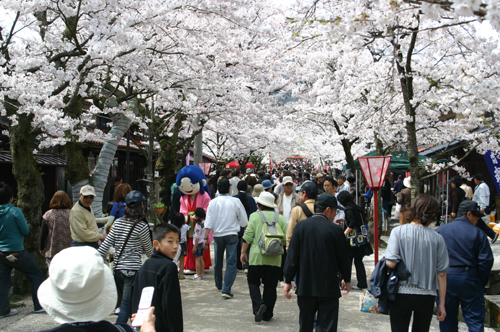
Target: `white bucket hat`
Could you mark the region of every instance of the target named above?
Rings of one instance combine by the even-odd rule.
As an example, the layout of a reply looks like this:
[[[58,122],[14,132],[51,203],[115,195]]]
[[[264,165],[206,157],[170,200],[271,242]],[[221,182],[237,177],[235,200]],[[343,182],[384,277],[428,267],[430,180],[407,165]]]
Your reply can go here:
[[[275,197],[272,193],[268,192],[262,192],[256,200],[259,203],[267,207],[274,208],[278,206],[273,202],[275,201]]]
[[[105,265],[101,256],[94,248],[84,246],[67,248],[58,253],[51,262],[49,270],[49,278],[42,283],[38,290],[38,297],[41,305],[53,319],[59,323],[66,323],[96,321],[101,321],[113,312],[117,299],[117,292],[113,276],[109,267]]]

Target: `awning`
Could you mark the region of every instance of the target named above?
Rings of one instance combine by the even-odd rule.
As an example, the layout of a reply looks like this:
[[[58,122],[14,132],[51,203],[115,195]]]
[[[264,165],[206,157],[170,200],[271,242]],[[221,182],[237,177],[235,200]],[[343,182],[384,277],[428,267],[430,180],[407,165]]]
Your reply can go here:
[[[408,155],[407,151],[396,151],[391,153],[392,157],[390,165],[388,170],[392,172],[410,172],[409,168]],[[424,160],[428,159],[430,158],[419,153],[419,163],[422,167],[424,164]],[[363,156],[367,157],[370,156],[376,156],[376,151],[373,151]],[[356,169],[359,170],[361,169],[357,160],[355,160]],[[344,170],[349,169],[349,164],[344,165]]]

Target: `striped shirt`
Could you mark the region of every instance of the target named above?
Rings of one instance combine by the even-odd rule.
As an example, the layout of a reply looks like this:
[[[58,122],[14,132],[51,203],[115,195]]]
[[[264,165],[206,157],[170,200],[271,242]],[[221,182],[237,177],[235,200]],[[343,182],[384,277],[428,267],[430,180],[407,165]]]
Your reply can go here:
[[[130,231],[133,226],[134,222],[123,218],[119,218],[114,223],[110,233],[108,235],[98,250],[101,255],[105,257],[106,253],[111,246],[114,246],[116,251],[115,255],[114,266],[114,270],[125,270],[138,271],[142,265],[142,254],[145,253],[149,258],[153,251],[151,238],[149,232],[149,228],[147,224],[143,222],[138,223],[130,237],[123,252],[123,245]],[[116,258],[120,260],[117,262]]]

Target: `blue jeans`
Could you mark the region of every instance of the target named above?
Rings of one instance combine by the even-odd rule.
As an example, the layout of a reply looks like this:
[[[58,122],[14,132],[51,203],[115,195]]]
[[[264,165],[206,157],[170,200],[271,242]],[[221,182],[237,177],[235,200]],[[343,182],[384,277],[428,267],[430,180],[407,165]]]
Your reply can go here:
[[[35,262],[33,256],[25,250],[22,250],[16,255],[17,261],[11,262],[5,258],[11,254],[5,253],[0,253],[0,316],[7,315],[10,311],[10,304],[8,298],[9,291],[11,284],[11,272],[13,268],[25,274],[29,279],[31,286],[32,298],[35,311],[42,309],[37,296],[37,292],[40,285],[43,281],[43,276],[41,271]]]
[[[87,246],[89,246],[97,250],[99,247],[97,242],[77,242],[73,240],[72,243],[72,247]]]
[[[131,307],[130,303],[131,297],[131,288],[135,278],[136,271],[123,270],[119,270],[114,272],[115,282],[117,287],[117,291],[122,294],[122,301],[120,307],[120,311],[116,323],[126,324],[131,316]]]
[[[237,251],[238,237],[237,234],[220,237],[214,237],[215,249],[215,264],[214,271],[215,285],[217,289],[222,290],[222,294],[231,294],[231,289],[237,274]],[[224,251],[226,252],[226,269],[224,277],[224,285],[223,283],[222,274]]]
[[[444,321],[439,323],[440,331],[447,332],[458,331],[458,323],[459,305],[461,306],[464,320],[468,327],[468,330],[472,332],[480,332],[484,331],[485,306],[484,301],[484,289],[482,283],[477,275],[477,271],[474,270],[466,274],[447,274],[447,287],[445,308],[447,314]],[[438,306],[439,304],[439,297],[436,297]]]

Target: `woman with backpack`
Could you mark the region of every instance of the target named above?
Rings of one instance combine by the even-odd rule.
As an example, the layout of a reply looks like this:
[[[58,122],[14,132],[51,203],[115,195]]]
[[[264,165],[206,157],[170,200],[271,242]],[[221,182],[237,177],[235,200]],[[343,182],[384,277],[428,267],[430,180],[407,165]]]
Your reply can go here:
[[[352,266],[353,259],[356,271],[357,286],[352,288],[365,289],[367,288],[367,282],[366,273],[363,261],[363,257],[371,254],[373,251],[367,237],[367,223],[365,222],[364,209],[355,204],[353,200],[353,196],[347,191],[343,191],[338,194],[337,199],[345,208],[345,216],[344,233],[347,239],[347,246],[349,258]]]
[[[145,253],[149,258],[153,252],[152,243],[148,224],[142,221],[145,215],[144,201],[144,197],[141,192],[134,190],[127,194],[125,200],[127,206],[124,217],[116,220],[110,232],[103,243],[98,250],[99,254],[104,257],[111,246],[114,246],[116,251],[113,263],[113,268],[115,281],[118,292],[122,294],[122,301],[120,306],[120,310],[116,323],[126,323],[132,314],[130,304],[131,287],[134,281],[136,272],[142,267],[142,254]]]
[[[262,192],[257,199],[258,211],[251,214],[248,225],[244,233],[240,259],[243,264],[249,262],[248,274],[247,278],[251,300],[256,322],[271,320],[277,297],[277,293],[276,289],[281,272],[281,264],[283,249],[286,243],[286,235],[287,225],[284,217],[274,210],[276,206],[274,194],[267,192]],[[253,243],[250,248],[249,260],[246,253],[248,246]],[[263,282],[263,295],[260,291],[260,286]]]

